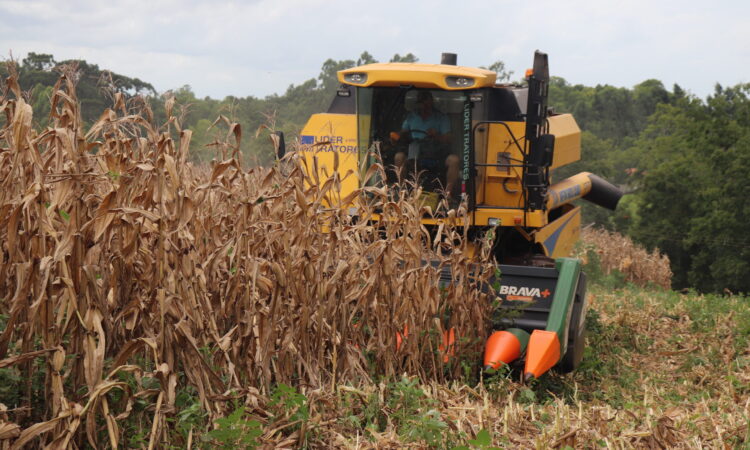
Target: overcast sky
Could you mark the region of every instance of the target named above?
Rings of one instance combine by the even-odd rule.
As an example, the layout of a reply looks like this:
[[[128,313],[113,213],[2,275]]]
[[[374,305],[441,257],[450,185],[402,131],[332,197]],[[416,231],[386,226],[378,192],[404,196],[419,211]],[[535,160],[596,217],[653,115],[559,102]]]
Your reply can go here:
[[[480,0],[424,1],[257,0],[239,1],[145,0],[87,1],[83,0],[0,0],[0,52],[21,59],[30,51],[53,54],[57,60],[79,58],[124,75],[150,82],[161,92],[189,84],[198,96],[221,98],[227,95],[263,97],[317,76],[325,59],[355,59],[366,49],[377,59],[385,62],[395,53],[415,53],[425,63],[438,63],[442,52],[456,52],[460,65],[479,66],[501,60],[519,77],[530,64],[535,48],[549,53],[551,74],[585,85],[608,84],[628,87],[650,78],[660,79],[670,90],[674,83],[703,98],[712,92],[717,82],[727,86],[750,80],[750,1],[640,0],[542,0],[532,1]]]

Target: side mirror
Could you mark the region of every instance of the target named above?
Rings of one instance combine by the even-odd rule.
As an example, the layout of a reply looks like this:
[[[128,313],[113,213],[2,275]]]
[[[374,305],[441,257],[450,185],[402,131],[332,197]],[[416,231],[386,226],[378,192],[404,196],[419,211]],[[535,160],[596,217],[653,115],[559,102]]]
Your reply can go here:
[[[271,133],[270,137],[273,143],[277,158],[280,159],[285,155],[285,146],[284,133],[281,131],[276,131]]]
[[[552,165],[554,156],[554,150],[555,136],[551,134],[544,134],[539,137],[538,144],[540,151],[539,162],[539,166],[544,167],[548,167]]]

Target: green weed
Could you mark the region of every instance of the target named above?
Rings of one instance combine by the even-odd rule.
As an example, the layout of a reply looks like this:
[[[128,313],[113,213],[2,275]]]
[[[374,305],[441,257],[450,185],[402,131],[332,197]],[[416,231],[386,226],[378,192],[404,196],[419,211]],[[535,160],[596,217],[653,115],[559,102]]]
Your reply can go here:
[[[483,429],[477,433],[476,437],[468,442],[473,448],[487,450],[499,450],[499,447],[492,446],[492,438],[490,434],[487,430]],[[454,450],[459,449],[465,448],[468,450],[469,447],[454,447]]]
[[[244,449],[254,449],[259,445],[257,438],[262,435],[262,431],[261,424],[257,421],[246,418],[247,412],[244,406],[239,406],[229,415],[216,421],[217,428],[209,432],[202,436],[203,441],[214,448],[231,449],[239,448]]]
[[[309,417],[309,409],[307,403],[308,401],[306,396],[300,393],[294,388],[280,382],[275,388],[272,393],[269,406],[273,407],[278,411],[274,418],[287,417],[290,421],[303,423],[307,421]]]

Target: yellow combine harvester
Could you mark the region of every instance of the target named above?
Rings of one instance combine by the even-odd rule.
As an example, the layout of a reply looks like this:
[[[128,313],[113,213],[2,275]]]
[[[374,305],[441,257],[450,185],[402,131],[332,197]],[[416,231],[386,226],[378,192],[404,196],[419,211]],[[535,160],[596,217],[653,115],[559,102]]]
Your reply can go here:
[[[571,202],[583,198],[613,210],[622,194],[616,187],[594,175],[585,172],[553,184],[549,171],[580,159],[580,130],[571,114],[553,114],[546,103],[549,80],[547,54],[535,52],[533,68],[526,73],[527,85],[496,84],[496,73],[484,69],[456,66],[456,54],[443,54],[442,64],[393,63],[371,64],[340,71],[338,75],[341,86],[327,113],[312,115],[301,134],[300,146],[308,158],[318,157],[318,167],[334,168],[334,153],[342,177],[350,170],[357,173],[375,163],[383,163],[388,179],[375,181],[392,185],[403,179],[414,179],[422,187],[424,203],[434,208],[441,199],[453,208],[466,201],[472,236],[482,236],[489,228],[497,227],[493,253],[502,274],[500,295],[504,308],[522,309],[520,315],[505,321],[503,330],[495,331],[488,340],[484,361],[486,368],[523,361],[525,378],[538,377],[555,365],[567,371],[576,368],[583,354],[585,323],[585,279],[578,260],[568,258],[580,233],[581,210]],[[341,189],[342,198],[360,186],[360,178],[345,177]],[[423,218],[425,225],[435,225],[441,218]]]

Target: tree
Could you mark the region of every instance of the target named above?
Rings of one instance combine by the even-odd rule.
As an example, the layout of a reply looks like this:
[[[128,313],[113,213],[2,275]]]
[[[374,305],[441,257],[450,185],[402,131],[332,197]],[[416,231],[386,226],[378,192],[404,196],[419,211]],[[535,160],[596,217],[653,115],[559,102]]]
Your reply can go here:
[[[635,122],[639,130],[644,128],[648,118],[656,111],[656,107],[660,104],[667,104],[672,102],[673,95],[665,89],[661,81],[653,79],[649,79],[634,86],[632,97],[635,104],[635,111],[636,117]]]
[[[56,61],[51,54],[29,52],[19,68],[19,83],[23,91],[32,91],[30,96],[38,107],[46,101],[42,92],[37,94],[36,91],[43,91],[48,87],[54,86],[62,72],[67,70],[74,73],[73,80],[77,86],[77,94],[81,104],[82,117],[86,123],[90,124],[97,119],[103,110],[111,104],[112,94],[117,92],[122,93],[129,97],[140,94],[156,96],[156,91],[152,85],[137,78],[132,78],[119,74],[101,69],[95,64],[91,64],[83,60],[74,60]],[[45,115],[49,113],[49,105],[45,105]],[[4,73],[7,69],[1,68],[0,73]],[[37,112],[36,117],[42,119],[41,115]]]
[[[745,199],[750,188],[750,181],[746,174],[750,161],[750,83],[725,89],[717,85],[716,93],[704,102],[685,96],[673,105],[659,105],[631,151],[640,158],[644,165],[638,193],[642,205],[637,222],[630,229],[638,240],[652,247],[658,247],[669,255],[675,276],[673,283],[676,288],[692,287],[702,291],[719,291],[750,292],[750,240],[746,236],[747,225],[750,221],[750,210]]]
[[[213,122],[205,118],[200,118],[192,128],[193,133],[191,141],[191,149],[190,156],[192,161],[210,161],[217,153],[216,148],[207,146],[220,136],[218,136],[218,130],[214,128],[210,129]]]
[[[53,86],[45,86],[41,84],[37,84],[30,92],[30,104],[32,105],[33,115],[34,119],[41,125],[46,127],[51,109],[51,97],[53,93]]]
[[[40,53],[28,52],[27,57],[22,60],[22,67],[27,70],[48,71],[55,67],[57,63],[55,61],[53,55]]]
[[[357,66],[361,66],[361,65],[377,63],[378,62],[369,52],[365,51],[364,51],[357,60],[356,65]]]
[[[337,76],[338,71],[347,69],[355,66],[355,62],[352,60],[348,60],[336,61],[332,59],[328,59],[323,64],[318,79],[320,82],[320,88],[324,90],[335,90],[339,84]]]
[[[496,72],[497,76],[497,81],[502,82],[509,82],[514,72],[506,69],[505,63],[501,60],[497,60],[485,69]]]
[[[413,63],[418,62],[419,60],[416,56],[411,53],[407,53],[406,55],[402,56],[397,53],[391,58],[390,62],[394,62]]]

